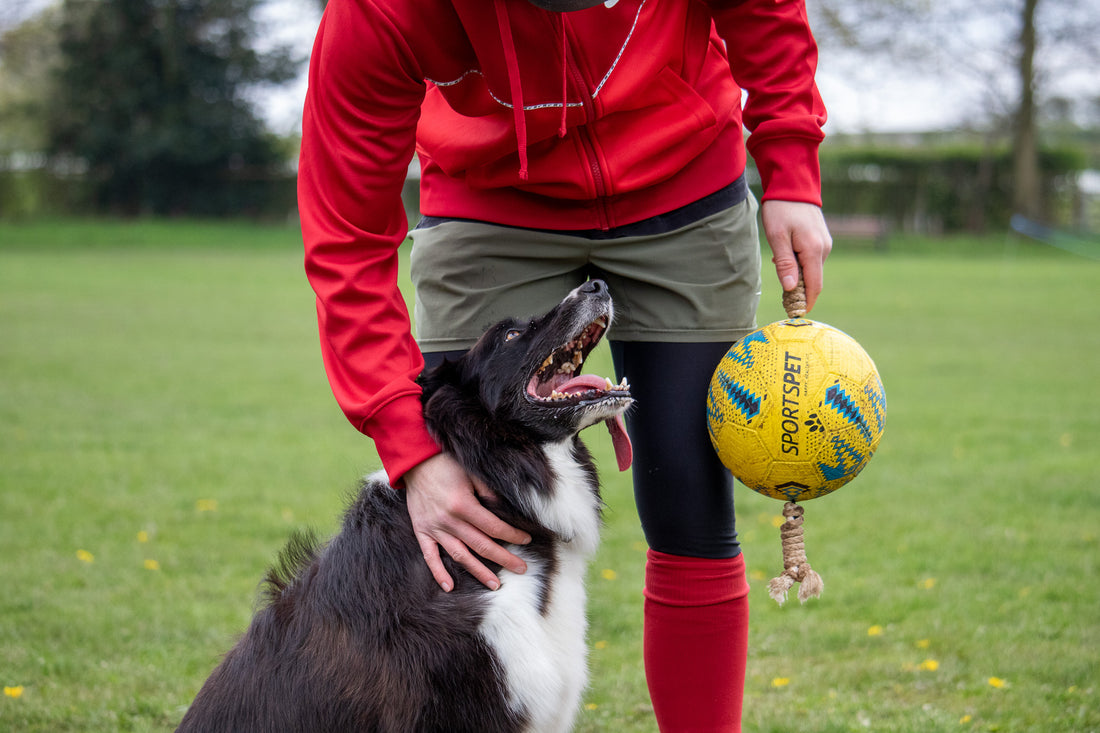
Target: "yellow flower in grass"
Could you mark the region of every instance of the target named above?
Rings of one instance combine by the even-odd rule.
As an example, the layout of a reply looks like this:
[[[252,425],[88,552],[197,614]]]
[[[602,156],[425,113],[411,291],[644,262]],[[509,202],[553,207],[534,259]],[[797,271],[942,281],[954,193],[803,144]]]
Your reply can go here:
[[[607,648],[608,642],[604,640],[601,640],[594,643],[594,649],[601,650]]]
[[[869,627],[867,631],[868,636],[879,636],[883,634],[883,626],[875,624]]]
[[[993,687],[999,689],[1005,687],[1007,683],[1004,679],[997,677],[993,676],[993,677],[988,678],[988,684]]]
[[[925,671],[936,671],[939,666],[939,662],[933,659],[926,659],[921,662],[918,668]]]
[[[200,512],[213,512],[217,510],[218,506],[217,500],[211,499],[199,499],[196,503],[196,509]]]
[[[926,590],[930,590],[935,587],[936,583],[936,579],[930,577],[924,579],[920,581],[919,586],[922,589]]]
[[[10,698],[17,699],[23,695],[24,687],[20,685],[16,686],[4,686],[3,691],[5,696]]]
[[[931,640],[927,639],[921,639],[916,642],[916,646],[920,649],[928,649],[931,644]]]
[[[85,563],[90,564],[94,562],[94,555],[90,552],[86,550],[82,549],[77,549],[76,556],[78,560]]]
[[[960,724],[964,724],[968,723],[972,721],[972,716],[968,714],[963,716],[962,717],[959,722]]]
[[[146,530],[142,530],[137,533],[137,541],[140,543],[147,543],[149,540],[149,534]]]
[[[144,559],[144,569],[155,571],[160,570],[160,566],[158,561],[154,559]]]
[[[609,581],[613,581],[617,579],[617,572],[612,569],[606,568],[601,571],[602,578]]]
[[[599,707],[597,703],[587,703],[585,706],[586,710],[593,711],[598,709],[598,707]]]
[[[786,686],[790,684],[790,678],[782,677],[777,677],[772,679],[771,686],[775,688],[781,688]]]

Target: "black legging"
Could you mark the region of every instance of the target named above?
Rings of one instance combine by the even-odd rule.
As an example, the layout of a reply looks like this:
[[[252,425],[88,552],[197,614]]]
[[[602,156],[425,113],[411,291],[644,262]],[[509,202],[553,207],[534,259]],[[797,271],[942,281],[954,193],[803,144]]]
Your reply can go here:
[[[617,378],[627,377],[635,403],[627,415],[627,424],[634,448],[633,479],[636,505],[649,547],[667,554],[708,558],[732,558],[741,552],[735,525],[733,478],[716,457],[707,432],[705,410],[707,388],[715,367],[731,345],[727,343],[610,342]],[[425,353],[428,369],[446,357],[457,358],[463,351]]]

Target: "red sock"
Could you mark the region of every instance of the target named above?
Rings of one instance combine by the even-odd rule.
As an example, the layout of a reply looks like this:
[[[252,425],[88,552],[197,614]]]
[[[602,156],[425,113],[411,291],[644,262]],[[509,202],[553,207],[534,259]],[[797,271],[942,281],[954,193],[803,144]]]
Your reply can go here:
[[[664,733],[740,733],[741,719],[748,641],[748,587],[742,555],[727,559],[703,559],[670,555],[650,550],[646,558],[644,654],[647,681],[659,728]]]

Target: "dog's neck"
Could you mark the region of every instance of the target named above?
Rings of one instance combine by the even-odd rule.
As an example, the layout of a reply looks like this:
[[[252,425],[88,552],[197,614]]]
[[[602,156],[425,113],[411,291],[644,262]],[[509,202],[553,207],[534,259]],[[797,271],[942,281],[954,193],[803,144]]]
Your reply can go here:
[[[601,502],[593,473],[588,468],[585,460],[579,460],[574,439],[568,439],[560,443],[547,445],[544,450],[553,475],[553,484],[549,492],[532,492],[531,500],[539,505],[532,508],[534,516],[539,517],[546,527],[582,555],[589,556],[598,548],[600,532],[600,510]]]

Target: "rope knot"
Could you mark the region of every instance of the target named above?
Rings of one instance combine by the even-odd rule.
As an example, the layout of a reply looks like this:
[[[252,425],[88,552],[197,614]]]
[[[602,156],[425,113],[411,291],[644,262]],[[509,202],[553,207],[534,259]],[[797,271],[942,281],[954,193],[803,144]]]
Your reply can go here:
[[[800,275],[798,283],[793,290],[783,292],[782,301],[784,309],[790,319],[802,318],[807,312],[807,305],[804,282]]]
[[[819,597],[823,589],[823,582],[819,575],[812,569],[805,554],[803,533],[804,509],[794,502],[785,502],[782,514],[788,519],[779,527],[783,551],[784,571],[769,582],[769,595],[781,605],[786,601],[788,591],[796,583],[801,583],[798,594],[800,602],[805,603],[810,597]]]

